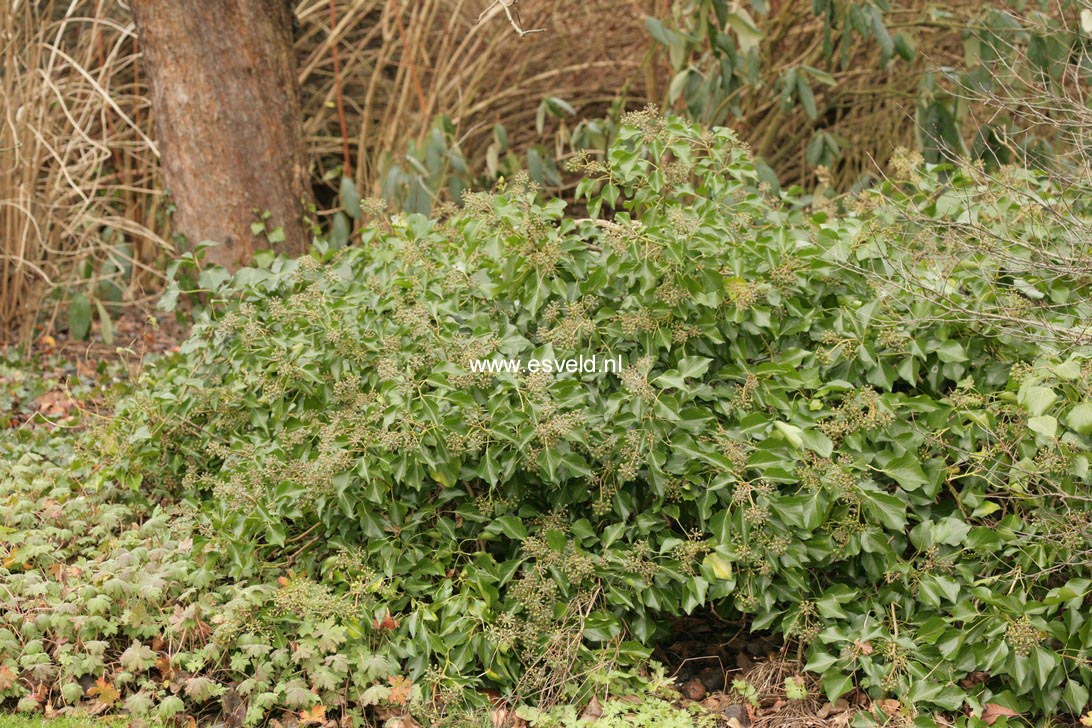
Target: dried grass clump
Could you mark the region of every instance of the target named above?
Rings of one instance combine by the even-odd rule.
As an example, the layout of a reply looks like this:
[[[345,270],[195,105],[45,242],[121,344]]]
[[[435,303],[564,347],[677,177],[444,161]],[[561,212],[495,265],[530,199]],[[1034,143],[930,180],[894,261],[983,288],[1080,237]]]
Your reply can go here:
[[[938,22],[930,17],[930,4],[922,0],[911,0],[893,5],[884,17],[891,32],[902,31],[912,37],[919,51],[910,63],[897,57],[884,68],[880,67],[880,51],[876,40],[852,34],[844,47],[840,29],[834,32],[834,57],[826,59],[823,41],[825,20],[813,14],[811,3],[771,2],[769,15],[757,20],[764,33],[760,46],[762,77],[774,81],[791,68],[806,65],[830,71],[838,83],[833,87],[812,83],[819,113],[819,119],[811,121],[798,103],[788,112],[780,104],[780,89],[772,82],[759,89],[748,88],[739,100],[741,116],[727,121],[777,173],[783,184],[815,185],[815,171],[805,160],[805,149],[817,129],[825,130],[841,140],[841,157],[825,182],[840,190],[848,189],[863,176],[880,170],[898,147],[915,147],[915,116],[922,78],[928,69],[941,65],[958,66],[964,61],[960,20]],[[944,7],[951,15],[968,16],[982,8],[979,0],[955,0]]]
[[[163,240],[152,231],[161,203],[155,189],[154,146],[146,132],[146,103],[140,86],[131,28],[111,17],[106,2],[32,2],[17,0],[0,5],[0,39],[3,70],[0,90],[0,341],[19,333],[25,341],[33,333],[30,324],[49,293],[79,284],[81,290],[93,290],[106,274],[137,298],[144,275],[125,276],[107,271],[135,264],[137,272],[154,258]]]
[[[347,160],[359,189],[376,196],[389,156],[402,154],[410,141],[424,138],[437,114],[451,118],[459,145],[474,170],[483,162],[495,123],[505,124],[515,150],[544,140],[535,130],[535,114],[540,101],[548,95],[564,98],[581,115],[597,115],[622,93],[630,92],[639,104],[647,101],[643,65],[649,42],[643,19],[657,4],[651,0],[526,0],[518,5],[522,26],[544,31],[521,37],[507,21],[502,6],[483,0],[302,0],[296,11],[303,29],[299,38],[301,79],[305,92],[306,131],[314,158],[326,166]]]
[[[816,717],[823,703],[821,686],[816,674],[804,672],[801,662],[781,656],[776,656],[757,664],[744,677],[755,690],[761,707],[753,724],[756,728],[772,727],[789,728],[810,728],[830,725],[827,721]],[[802,680],[807,693],[807,698],[793,700],[788,697],[785,684],[787,679]]]

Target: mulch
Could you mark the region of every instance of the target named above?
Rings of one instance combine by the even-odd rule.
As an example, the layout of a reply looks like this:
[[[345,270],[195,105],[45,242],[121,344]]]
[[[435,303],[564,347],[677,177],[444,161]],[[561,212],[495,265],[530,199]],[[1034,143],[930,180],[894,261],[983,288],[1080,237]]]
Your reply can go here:
[[[122,382],[134,380],[148,360],[177,351],[179,344],[186,336],[186,328],[171,315],[126,309],[113,320],[113,338],[109,344],[103,339],[101,323],[95,322],[88,340],[76,340],[61,333],[37,337],[24,358],[27,367],[19,374],[22,379],[30,377],[48,384],[48,390],[29,399],[13,397],[6,412],[0,412],[0,427],[70,427],[79,420],[79,410],[99,412],[109,404],[109,392]],[[0,374],[0,389],[15,386]],[[73,391],[78,388],[82,391],[77,397]]]

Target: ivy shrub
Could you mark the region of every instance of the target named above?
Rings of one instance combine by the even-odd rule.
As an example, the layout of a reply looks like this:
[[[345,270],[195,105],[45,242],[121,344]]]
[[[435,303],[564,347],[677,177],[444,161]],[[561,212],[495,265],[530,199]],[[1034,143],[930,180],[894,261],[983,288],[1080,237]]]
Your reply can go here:
[[[944,232],[953,221],[978,220],[1017,239],[1036,239],[1047,258],[1069,256],[1067,231],[1050,224],[1055,205],[1085,211],[1086,201],[1029,174],[1020,193],[977,170],[922,166],[842,210],[793,190],[776,196],[759,180],[748,149],[726,129],[705,131],[647,112],[630,115],[606,159],[578,158],[585,211],[577,218],[520,178],[493,194],[475,193],[436,221],[415,214],[379,219],[347,249],[324,244],[299,260],[268,257],[232,276],[205,269],[198,278],[212,297],[180,353],[152,370],[95,439],[114,482],[188,501],[199,523],[192,546],[242,583],[280,580],[276,590],[233,603],[212,639],[250,646],[229,657],[250,705],[339,706],[418,701],[436,716],[487,700],[486,688],[518,700],[550,702],[614,667],[640,666],[666,631],[667,618],[705,607],[794,643],[831,700],[851,691],[898,697],[924,711],[981,711],[987,702],[1035,716],[1084,711],[1091,682],[1089,449],[1092,426],[1092,359],[1084,348],[1057,350],[998,325],[998,312],[1015,305],[1054,329],[1081,326],[1089,280],[1080,267],[1014,283],[1003,250],[955,266],[943,262]],[[560,360],[582,356],[621,357],[620,373],[485,373],[470,366],[475,359]],[[293,697],[280,690],[259,655],[271,649],[308,668]],[[904,285],[905,271],[965,304],[960,311]],[[294,629],[327,641],[299,654]],[[965,313],[978,300],[993,313],[978,319]]]

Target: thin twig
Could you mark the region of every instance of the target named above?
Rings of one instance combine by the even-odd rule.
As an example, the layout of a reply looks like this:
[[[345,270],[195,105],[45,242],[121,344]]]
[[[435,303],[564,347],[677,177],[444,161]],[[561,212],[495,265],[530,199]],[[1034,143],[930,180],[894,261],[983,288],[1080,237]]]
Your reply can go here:
[[[338,119],[342,142],[343,162],[342,176],[352,178],[352,167],[347,125],[344,104],[344,100],[338,42],[335,36],[338,26],[337,19],[336,0],[330,0],[329,5],[330,29],[330,43]]]
[[[477,22],[481,23],[485,20],[491,18],[495,13],[496,8],[502,8],[510,24],[521,38],[531,34],[545,32],[545,28],[529,29],[524,29],[519,19],[518,11],[516,11],[515,6],[518,0],[496,0],[480,14]]]

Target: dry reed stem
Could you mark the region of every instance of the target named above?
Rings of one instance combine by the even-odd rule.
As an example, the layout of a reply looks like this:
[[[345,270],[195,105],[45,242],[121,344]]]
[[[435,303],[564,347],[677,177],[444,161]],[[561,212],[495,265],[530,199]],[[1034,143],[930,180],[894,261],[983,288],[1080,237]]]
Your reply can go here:
[[[22,2],[5,3],[0,10],[0,35],[3,39],[3,79],[0,91],[0,340],[18,338],[27,341],[34,331],[28,324],[45,298],[58,289],[92,292],[104,277],[103,263],[135,256],[103,239],[104,229],[124,234],[130,247],[146,256],[135,262],[137,271],[152,271],[150,252],[163,250],[167,244],[145,224],[156,205],[150,170],[154,170],[155,147],[135,117],[144,106],[142,91],[132,83],[137,61],[130,26],[108,15],[105,2]],[[126,280],[110,275],[116,285],[127,288],[130,297],[140,297],[149,276],[140,272]],[[52,305],[54,318],[62,296]]]

